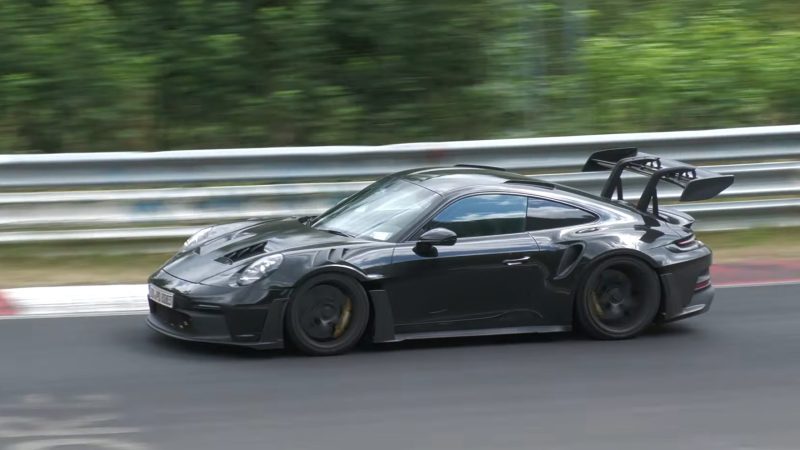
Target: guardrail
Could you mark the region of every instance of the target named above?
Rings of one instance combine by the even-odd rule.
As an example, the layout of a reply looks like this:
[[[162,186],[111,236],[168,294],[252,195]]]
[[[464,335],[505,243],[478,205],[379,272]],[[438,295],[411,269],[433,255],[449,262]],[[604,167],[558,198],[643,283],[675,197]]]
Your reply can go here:
[[[800,155],[800,126],[790,126],[702,131],[410,144],[370,147],[330,147],[180,151],[170,152],[0,156],[0,188],[33,188],[41,191],[0,193],[0,242],[173,237],[189,234],[201,224],[258,216],[315,214],[364,187],[371,179],[410,167],[467,163],[499,166],[598,193],[607,173],[545,173],[557,170],[578,170],[590,152],[607,147],[634,146],[667,157],[699,163],[723,163],[772,159],[798,159]],[[796,198],[777,198],[800,194],[800,162],[779,162],[712,165],[713,170],[737,175],[735,184],[712,203],[682,204],[675,206],[696,216],[700,229],[725,229],[767,225],[800,225],[800,206]],[[238,183],[254,180],[281,184],[232,186],[144,188],[149,185],[175,186],[185,183]],[[643,177],[626,177],[626,195],[636,195],[643,186]],[[120,185],[143,186],[135,189],[51,191],[63,187],[99,188]],[[667,188],[662,191],[663,199],[674,199],[679,191]]]
[[[522,139],[402,144],[382,146],[355,146],[172,151],[166,152],[134,152],[44,155],[8,155],[0,157],[0,187],[28,187],[159,184],[256,181],[274,183],[286,183],[296,181],[371,180],[390,172],[422,166],[464,163],[499,166],[524,173],[550,173],[571,171],[581,167],[588,154],[600,148],[636,146],[666,157],[697,163],[712,163],[793,158],[800,157],[800,125],[785,126],[657,133],[644,133]]]

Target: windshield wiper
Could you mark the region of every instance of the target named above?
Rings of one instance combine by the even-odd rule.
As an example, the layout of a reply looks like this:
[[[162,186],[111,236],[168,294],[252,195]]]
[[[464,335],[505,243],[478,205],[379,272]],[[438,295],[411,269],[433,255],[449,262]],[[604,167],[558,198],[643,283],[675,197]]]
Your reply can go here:
[[[342,236],[351,238],[355,237],[355,236],[339,230],[335,229],[317,228],[318,230]]]

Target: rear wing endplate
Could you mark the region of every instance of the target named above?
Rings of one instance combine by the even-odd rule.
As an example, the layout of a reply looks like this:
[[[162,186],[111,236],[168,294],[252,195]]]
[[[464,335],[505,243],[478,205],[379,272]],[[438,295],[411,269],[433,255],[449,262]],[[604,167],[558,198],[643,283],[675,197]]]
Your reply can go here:
[[[612,170],[602,189],[601,196],[610,199],[615,191],[618,199],[623,200],[623,195],[621,175],[625,170],[648,176],[649,180],[636,206],[639,210],[647,212],[652,203],[652,212],[658,215],[658,206],[657,185],[662,180],[683,188],[680,201],[695,201],[713,198],[733,184],[734,180],[734,175],[722,175],[675,160],[665,159],[654,155],[638,152],[637,148],[621,148],[598,151],[592,154],[583,167],[584,172],[595,171]]]

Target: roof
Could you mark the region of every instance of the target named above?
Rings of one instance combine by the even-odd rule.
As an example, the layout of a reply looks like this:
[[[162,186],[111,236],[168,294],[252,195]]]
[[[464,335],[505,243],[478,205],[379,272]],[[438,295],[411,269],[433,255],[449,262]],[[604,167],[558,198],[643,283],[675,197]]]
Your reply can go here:
[[[424,168],[407,171],[402,173],[403,178],[414,183],[441,194],[451,191],[474,186],[501,185],[511,181],[531,182],[535,180],[516,173],[495,169],[462,166],[458,167]]]
[[[621,208],[629,212],[636,211],[634,207],[623,202],[613,201],[582,190],[536,178],[529,177],[501,169],[461,166],[412,169],[396,173],[395,176],[428,189],[441,195],[453,194],[457,191],[471,190],[495,186],[502,186],[511,193],[522,194],[527,194],[551,192],[544,197],[559,201],[563,201],[566,197],[576,201],[608,206],[618,209]]]

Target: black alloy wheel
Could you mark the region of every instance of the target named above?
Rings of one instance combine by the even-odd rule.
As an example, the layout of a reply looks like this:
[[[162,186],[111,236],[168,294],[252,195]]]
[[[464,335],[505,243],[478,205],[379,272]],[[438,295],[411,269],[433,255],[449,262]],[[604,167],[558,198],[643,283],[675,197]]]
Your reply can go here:
[[[654,321],[660,305],[660,284],[657,274],[647,263],[632,257],[614,257],[602,262],[592,270],[579,291],[576,306],[576,318],[581,329],[592,338],[599,339],[627,339],[639,334]]]
[[[323,274],[310,279],[298,288],[287,306],[286,326],[289,339],[300,350],[309,355],[324,356],[344,353],[357,344],[366,329],[369,318],[369,301],[365,290],[355,279],[339,274]]]

